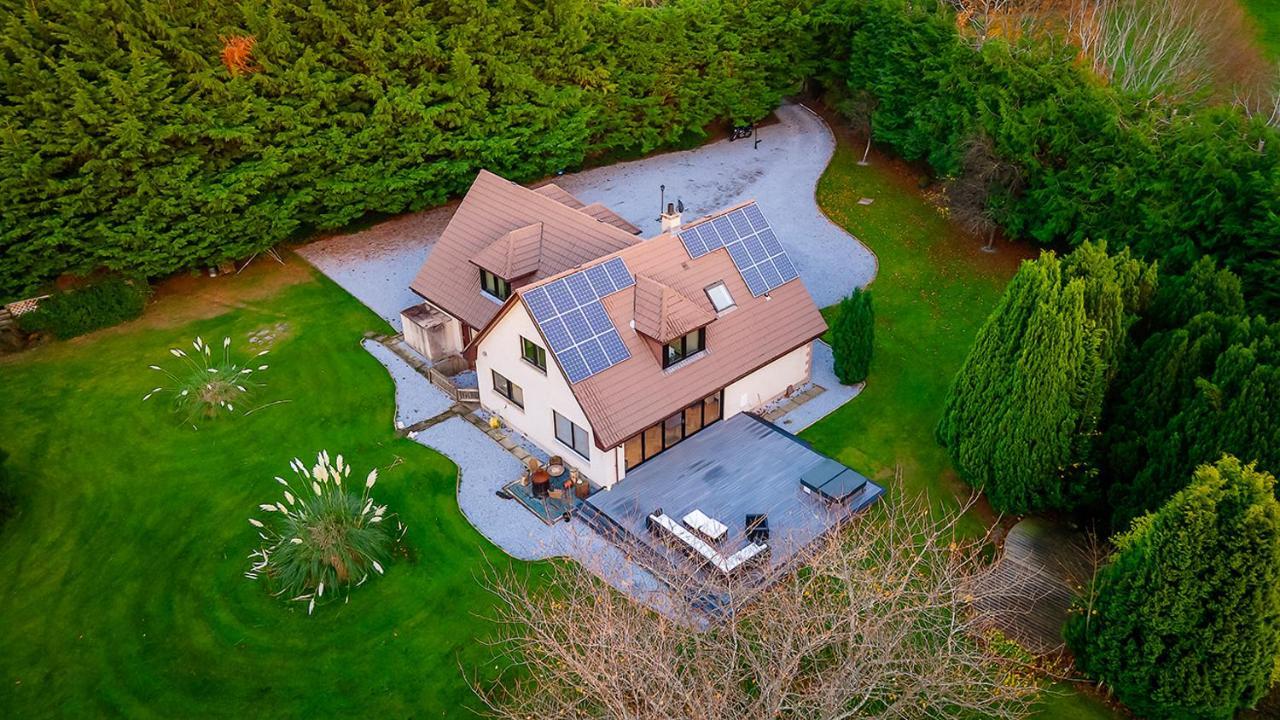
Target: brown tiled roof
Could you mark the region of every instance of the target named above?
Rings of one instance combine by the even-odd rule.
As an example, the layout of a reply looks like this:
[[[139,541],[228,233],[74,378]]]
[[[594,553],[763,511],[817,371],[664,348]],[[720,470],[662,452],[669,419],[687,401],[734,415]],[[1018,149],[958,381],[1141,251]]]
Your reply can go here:
[[[481,293],[479,268],[472,262],[507,234],[537,223],[542,223],[540,261],[530,281],[542,279],[640,242],[638,238],[567,204],[561,194],[577,202],[561,189],[533,191],[489,172],[481,171],[410,286],[415,292],[475,328],[484,328],[498,312],[500,305]]]
[[[582,209],[587,206],[573,195],[554,183],[548,183],[534,189],[534,192],[541,194],[574,209]]]
[[[707,325],[706,352],[665,371],[646,338],[635,330],[643,324],[635,310],[646,302],[636,294],[649,292],[639,284],[609,295],[602,303],[630,352],[630,358],[571,386],[591,425],[598,447],[613,448],[638,432],[699,399],[713,393],[820,336],[828,327],[802,280],[794,280],[774,289],[770,294],[753,298],[727,251],[722,248],[691,260],[678,236],[664,234],[608,256],[623,258],[629,269],[638,279],[649,279],[676,292],[699,311],[716,316],[704,288],[723,281],[737,305]],[[534,285],[518,290],[519,297]]]
[[[594,217],[598,220],[612,225],[634,235],[638,235],[642,232],[640,228],[634,225],[617,214],[609,208],[601,203],[593,203],[581,208],[582,211]]]
[[[539,222],[508,232],[473,258],[472,262],[482,268],[490,271],[502,279],[510,280],[528,275],[536,271],[540,267],[542,243],[542,223]]]
[[[634,312],[635,330],[664,344],[711,322],[716,317],[714,312],[699,305],[672,288],[644,275],[637,275],[634,293]]]

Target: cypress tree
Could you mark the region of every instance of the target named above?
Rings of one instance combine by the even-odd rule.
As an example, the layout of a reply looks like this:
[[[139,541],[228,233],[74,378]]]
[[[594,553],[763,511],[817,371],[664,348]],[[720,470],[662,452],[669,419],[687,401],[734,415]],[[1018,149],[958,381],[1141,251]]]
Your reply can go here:
[[[1280,656],[1280,505],[1274,495],[1275,478],[1226,455],[1214,465],[1200,466],[1189,485],[1158,510],[1135,521],[1132,530],[1116,539],[1117,552],[1095,578],[1089,597],[1080,601],[1066,628],[1066,638],[1082,671],[1109,685],[1124,703],[1144,717],[1177,720],[1231,719],[1239,709],[1251,707],[1266,693]]]
[[[984,490],[996,510],[1014,513],[1073,509],[1092,500],[1097,491],[1093,444],[1106,393],[1129,327],[1155,290],[1155,268],[1129,258],[1127,251],[1108,257],[1104,244],[1087,243],[1061,260],[1051,253],[1023,265],[978,336],[949,393],[936,433],[960,475],[971,485]]]
[[[841,301],[837,318],[832,330],[834,359],[834,370],[841,383],[849,385],[864,381],[868,375],[873,352],[874,336],[874,313],[870,292],[859,288]]]

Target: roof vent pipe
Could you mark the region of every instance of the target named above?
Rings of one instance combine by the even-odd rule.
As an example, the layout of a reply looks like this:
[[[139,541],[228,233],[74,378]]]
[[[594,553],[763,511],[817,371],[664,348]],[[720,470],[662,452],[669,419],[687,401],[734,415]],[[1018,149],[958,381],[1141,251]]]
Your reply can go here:
[[[674,203],[667,203],[665,211],[661,214],[661,231],[665,233],[677,230],[681,225],[681,212],[678,211]]]

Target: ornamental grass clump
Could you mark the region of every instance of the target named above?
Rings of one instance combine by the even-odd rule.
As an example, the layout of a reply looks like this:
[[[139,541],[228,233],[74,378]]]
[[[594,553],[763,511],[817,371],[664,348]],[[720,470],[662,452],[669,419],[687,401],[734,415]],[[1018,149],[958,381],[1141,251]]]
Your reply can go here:
[[[315,465],[309,469],[297,458],[289,463],[295,475],[294,483],[279,477],[275,478],[284,488],[282,501],[258,505],[265,519],[249,518],[265,545],[248,556],[254,562],[246,575],[249,579],[265,578],[275,595],[307,603],[309,615],[318,603],[344,592],[348,601],[350,589],[366,582],[372,573],[383,574],[394,545],[403,538],[405,527],[395,516],[386,514],[386,505],[377,505],[369,495],[377,480],[376,468],[370,471],[359,488],[351,488],[346,482],[353,470],[340,454],[332,462],[326,450],[318,454]]]
[[[175,372],[158,365],[148,367],[165,375],[172,384],[155,387],[143,397],[144,402],[157,394],[172,395],[174,411],[185,415],[184,421],[195,428],[198,420],[210,420],[224,414],[231,415],[239,409],[243,414],[250,393],[264,386],[256,380],[257,374],[268,369],[266,364],[251,364],[269,352],[265,350],[258,353],[247,363],[233,361],[230,349],[231,337],[224,338],[220,355],[215,356],[210,345],[197,335],[192,344],[195,352],[191,353],[179,348],[170,348],[170,354],[183,361],[184,366]]]

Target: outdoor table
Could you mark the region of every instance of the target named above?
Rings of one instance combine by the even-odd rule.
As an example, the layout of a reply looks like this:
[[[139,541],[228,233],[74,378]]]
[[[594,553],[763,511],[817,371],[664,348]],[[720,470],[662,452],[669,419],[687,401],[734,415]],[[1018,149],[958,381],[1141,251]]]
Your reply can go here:
[[[724,524],[708,516],[699,510],[695,509],[682,518],[684,524],[696,533],[713,542],[717,542],[723,539],[727,535],[728,527]]]

